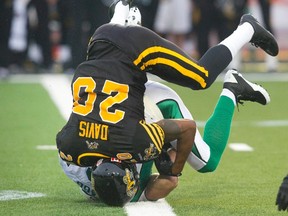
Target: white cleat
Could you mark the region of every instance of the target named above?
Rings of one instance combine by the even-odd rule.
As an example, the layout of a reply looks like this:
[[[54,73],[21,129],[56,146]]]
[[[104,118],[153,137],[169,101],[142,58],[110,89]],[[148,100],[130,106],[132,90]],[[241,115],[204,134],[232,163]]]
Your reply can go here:
[[[224,83],[223,88],[229,89],[235,95],[237,102],[242,104],[243,102],[241,101],[250,101],[259,103],[263,105],[267,105],[270,101],[270,97],[268,92],[261,86],[257,84],[253,83],[250,82],[243,77],[240,73],[233,69],[227,72],[224,79]]]

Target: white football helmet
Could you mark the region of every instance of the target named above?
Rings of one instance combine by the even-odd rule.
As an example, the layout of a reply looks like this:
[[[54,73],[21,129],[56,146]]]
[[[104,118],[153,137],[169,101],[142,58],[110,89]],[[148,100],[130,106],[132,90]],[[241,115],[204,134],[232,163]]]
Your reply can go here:
[[[128,16],[126,20],[125,19],[125,24],[126,26],[135,25],[133,26],[137,25],[141,25],[141,15],[140,10],[136,7],[135,6],[130,8]]]

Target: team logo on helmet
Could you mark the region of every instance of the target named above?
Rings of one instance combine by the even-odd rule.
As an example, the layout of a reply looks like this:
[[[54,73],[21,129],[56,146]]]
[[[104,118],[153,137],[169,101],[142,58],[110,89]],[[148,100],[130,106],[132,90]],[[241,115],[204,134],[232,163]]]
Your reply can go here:
[[[123,178],[123,182],[127,185],[126,190],[126,192],[129,197],[133,197],[135,194],[137,190],[136,183],[136,181],[132,172],[127,168],[125,170],[126,174]]]

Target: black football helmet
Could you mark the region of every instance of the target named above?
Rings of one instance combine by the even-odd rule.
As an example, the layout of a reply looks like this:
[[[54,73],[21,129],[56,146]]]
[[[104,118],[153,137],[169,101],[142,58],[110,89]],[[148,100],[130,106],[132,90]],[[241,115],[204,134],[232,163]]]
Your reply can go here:
[[[139,175],[136,169],[136,165],[132,163],[127,163],[122,161],[122,162],[116,159],[101,159],[93,169],[91,176],[92,185],[97,194],[102,201],[108,205],[113,206],[123,206],[131,200],[134,196],[137,191],[139,184]]]

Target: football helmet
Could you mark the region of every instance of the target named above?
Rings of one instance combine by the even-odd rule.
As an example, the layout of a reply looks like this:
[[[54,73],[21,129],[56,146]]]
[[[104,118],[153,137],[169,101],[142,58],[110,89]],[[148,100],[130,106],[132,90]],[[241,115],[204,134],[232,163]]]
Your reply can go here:
[[[130,8],[128,16],[125,22],[125,25],[128,26],[141,26],[141,19],[142,17],[140,11],[137,7],[136,8],[135,6]]]
[[[112,206],[123,206],[127,203],[133,198],[137,191],[139,184],[139,175],[136,169],[136,165],[132,163],[128,163],[121,161],[117,159],[112,158],[110,159],[102,159],[98,161],[91,174],[91,180],[92,186],[98,195],[100,200],[106,204]]]

